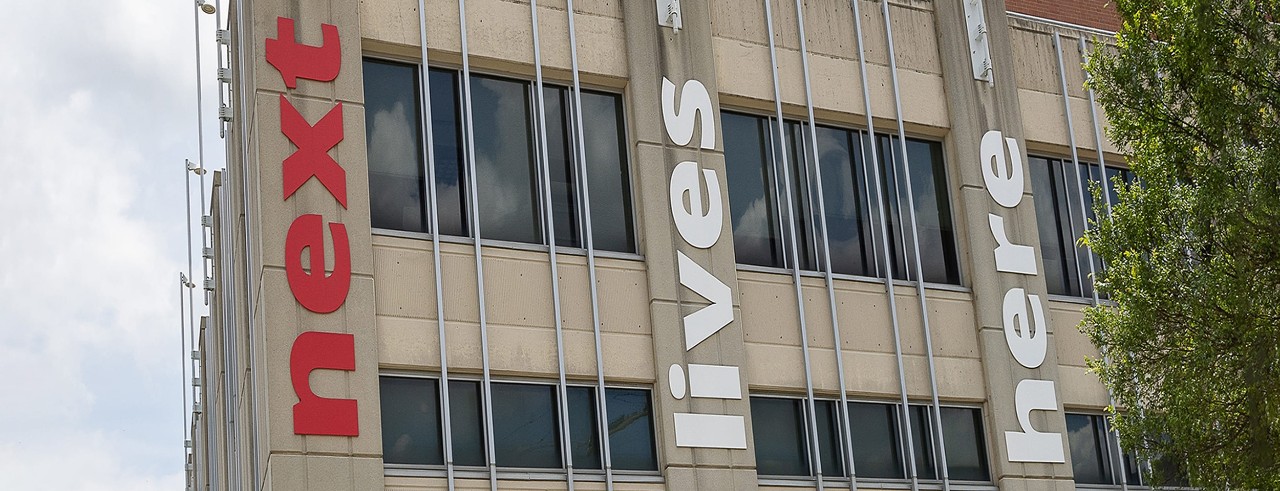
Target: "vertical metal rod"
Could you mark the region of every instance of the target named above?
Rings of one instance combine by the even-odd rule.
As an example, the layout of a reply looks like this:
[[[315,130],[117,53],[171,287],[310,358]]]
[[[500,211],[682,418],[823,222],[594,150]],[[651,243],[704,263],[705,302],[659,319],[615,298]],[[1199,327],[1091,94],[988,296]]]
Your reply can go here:
[[[537,0],[530,0],[535,74],[535,117],[539,141],[539,172],[542,183],[545,235],[547,240],[550,266],[550,276],[555,328],[557,356],[561,451],[566,473],[567,490],[574,491],[574,476],[568,404],[568,390],[566,381],[562,318],[562,307],[560,295],[557,249],[553,208],[553,201],[551,195],[551,176],[548,152],[546,107],[544,95],[540,43],[538,8]]]
[[[603,453],[603,465],[605,472],[606,491],[613,491],[614,483],[611,456],[611,447],[608,426],[609,415],[607,407],[602,347],[601,324],[598,301],[596,262],[590,203],[590,196],[587,175],[587,162],[581,110],[581,94],[579,60],[577,50],[575,19],[575,9],[573,0],[567,0],[567,9],[571,56],[574,130],[578,156],[578,168],[580,177],[581,201],[583,205],[584,243],[586,247],[590,298],[591,303],[595,354],[597,373],[597,390],[598,422]]]
[[[886,212],[887,200],[883,193],[880,172],[880,161],[877,149],[877,138],[874,125],[866,63],[866,55],[860,10],[858,6],[859,0],[850,0],[853,7],[859,54],[858,61],[863,95],[864,109],[867,125],[870,157],[865,166],[871,169],[873,176],[881,236],[881,246],[884,277],[893,332],[895,354],[899,379],[901,411],[899,413],[899,420],[905,432],[906,460],[908,464],[911,489],[916,491],[920,488],[915,466],[912,431],[908,410],[907,388],[902,354],[900,330],[892,270],[892,261]]]
[[[928,369],[931,387],[932,421],[936,440],[938,445],[936,451],[944,491],[950,491],[950,481],[947,466],[945,444],[942,428],[935,365],[933,357],[932,340],[924,283],[924,276],[920,254],[920,245],[914,200],[901,104],[901,99],[895,54],[895,50],[888,1],[882,0],[882,9],[888,44],[888,54],[896,114],[896,118],[902,162],[908,209],[914,249],[913,259],[917,275],[916,283],[925,340]]]
[[[225,67],[221,43],[216,40],[223,29],[222,18],[223,13],[222,0],[215,0],[215,49],[217,60],[217,66],[219,70]],[[225,95],[222,89],[222,80],[218,78],[217,88],[219,109],[226,103]],[[226,126],[220,116],[218,120],[219,134],[220,138],[225,138],[226,134]]]
[[[1070,98],[1061,48],[1060,34],[1056,31],[1053,35],[1053,41],[1058,65],[1063,96],[1064,110],[1066,118],[1068,137],[1073,167],[1076,171],[1077,177],[1076,181],[1078,186],[1082,186],[1080,177],[1077,144],[1075,138]],[[1090,252],[1089,270],[1091,283],[1093,280],[1093,270],[1092,257]],[[1081,218],[1083,222],[1087,215],[1083,214],[1083,193],[1081,196],[1082,212]],[[1095,290],[1092,295],[1096,306],[1097,295]],[[1077,264],[1077,277],[1081,275],[1081,269]],[[1079,278],[1082,291],[1084,283],[1083,278]],[[1076,256],[1078,257],[1078,250]]]
[[[1103,143],[1101,131],[1101,124],[1098,117],[1094,90],[1086,85],[1094,133],[1095,145],[1102,184],[1103,193],[1109,216],[1112,210],[1109,183],[1106,173],[1105,159],[1102,148]],[[1123,491],[1128,491],[1126,464],[1123,457],[1123,452],[1119,444],[1119,433],[1111,425],[1107,425],[1113,438],[1116,458],[1118,463],[1119,479]],[[1087,47],[1082,35],[1078,40],[1078,48],[1083,60]],[[1112,392],[1108,388],[1108,395],[1111,406],[1115,407],[1115,401]],[[1098,302],[1097,290],[1095,284],[1093,299],[1095,307]],[[1082,70],[1087,82],[1091,77],[1087,70]],[[1058,56],[1061,60],[1061,52]]]
[[[186,442],[189,441],[187,434],[189,426],[187,422],[187,400],[186,393],[187,387],[186,356],[187,344],[186,337],[187,321],[183,296],[183,292],[186,282],[180,272],[180,277],[178,293],[180,312],[180,330],[182,349],[181,371],[182,383],[181,387],[182,393],[182,404],[181,409],[183,430],[182,430],[184,461],[184,469],[188,452]],[[184,479],[188,487],[190,482],[190,473],[184,470]]]
[[[764,0],[774,93],[777,132],[779,151],[774,153],[781,158],[783,182],[784,186],[783,192],[789,217],[787,224],[789,232],[787,245],[793,257],[790,268],[796,297],[803,358],[806,389],[806,404],[808,411],[808,433],[814,437],[809,439],[812,471],[815,477],[816,489],[820,491],[824,488],[822,477],[820,451],[817,441],[816,414],[813,391],[803,290],[801,280],[797,234],[795,205],[792,198],[792,190],[787,153],[785,125],[783,117],[780,86],[772,14],[771,0]]]
[[[485,417],[486,453],[491,491],[498,491],[498,482],[493,427],[493,417],[490,364],[488,349],[487,323],[485,301],[484,278],[481,240],[479,201],[476,183],[476,171],[470,73],[467,29],[466,24],[465,0],[459,0],[460,32],[463,70],[462,75],[463,100],[465,125],[464,130],[467,151],[466,160],[468,168],[468,184],[476,271],[478,306],[478,317],[480,326],[483,382],[482,403]]]
[[[432,245],[433,274],[440,362],[440,383],[439,394],[441,405],[443,449],[446,471],[447,490],[455,490],[455,471],[452,440],[451,407],[449,396],[449,378],[447,352],[448,347],[447,342],[442,279],[442,263],[440,251],[438,199],[436,191],[435,165],[429,63],[429,54],[426,23],[426,0],[418,0],[421,63],[419,72],[421,91],[420,104],[422,122],[421,129],[424,143],[426,184],[428,201],[428,216]]]
[[[840,406],[837,412],[841,425],[844,460],[850,479],[850,489],[856,489],[856,481],[852,451],[852,442],[848,412],[848,405],[839,317],[838,317],[830,250],[830,241],[826,219],[825,199],[820,158],[816,136],[816,123],[811,85],[811,76],[805,27],[805,17],[801,0],[795,0],[795,4],[802,59],[803,75],[812,159],[816,184],[819,215],[817,219],[822,239],[821,251],[824,277],[829,304],[836,364]]]

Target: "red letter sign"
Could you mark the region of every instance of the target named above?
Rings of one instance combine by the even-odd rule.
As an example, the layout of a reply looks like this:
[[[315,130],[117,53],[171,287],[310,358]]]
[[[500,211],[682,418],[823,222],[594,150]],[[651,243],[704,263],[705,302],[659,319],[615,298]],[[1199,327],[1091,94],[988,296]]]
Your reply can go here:
[[[278,17],[277,21],[278,35],[277,39],[266,39],[266,61],[280,72],[286,87],[297,88],[297,78],[302,78],[326,82],[336,79],[339,72],[341,62],[340,43],[337,27],[330,24],[321,24],[323,40],[323,45],[319,47],[308,46],[297,43],[296,39],[293,19]]]
[[[316,395],[311,389],[309,379],[310,372],[317,369],[328,369],[350,371],[355,371],[354,338],[353,334],[328,333],[309,331],[301,334],[295,339],[290,356],[290,374],[294,390],[300,401],[293,406],[295,434],[312,435],[359,436],[357,400],[352,399],[324,398]]]
[[[329,227],[333,238],[335,261],[332,275],[326,276],[322,216],[315,214],[300,215],[291,225],[286,236],[285,266],[289,285],[296,300],[310,311],[323,314],[333,312],[342,306],[347,296],[351,277],[350,250],[345,226],[340,223],[330,223]],[[301,261],[301,254],[305,248],[310,248],[310,272],[304,271]]]
[[[317,122],[314,126],[310,125],[289,101],[281,94],[280,103],[281,131],[298,149],[283,161],[283,183],[284,199],[288,199],[313,175],[345,209],[347,205],[345,171],[327,152],[339,143],[344,137],[342,103],[338,104]]]

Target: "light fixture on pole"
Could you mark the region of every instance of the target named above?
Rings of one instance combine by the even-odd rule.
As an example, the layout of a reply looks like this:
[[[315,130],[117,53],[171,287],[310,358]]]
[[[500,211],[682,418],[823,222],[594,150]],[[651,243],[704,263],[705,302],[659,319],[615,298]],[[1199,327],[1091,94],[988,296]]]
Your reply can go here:
[[[203,0],[197,0],[196,2],[201,11],[207,14],[214,14],[216,11],[215,6]]]

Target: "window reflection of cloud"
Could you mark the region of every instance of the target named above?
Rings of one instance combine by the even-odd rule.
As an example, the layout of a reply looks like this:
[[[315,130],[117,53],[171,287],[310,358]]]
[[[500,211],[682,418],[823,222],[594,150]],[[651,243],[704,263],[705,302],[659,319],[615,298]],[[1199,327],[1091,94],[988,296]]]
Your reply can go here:
[[[528,215],[532,202],[528,164],[530,157],[527,143],[530,139],[527,117],[527,106],[522,85],[506,81],[478,78],[474,80],[478,88],[476,100],[484,102],[476,105],[493,112],[478,115],[476,131],[476,163],[478,198],[482,210],[481,217],[487,219],[484,226],[502,230],[489,232],[482,230],[483,235],[530,241],[536,239],[536,220],[526,220],[520,215]]]

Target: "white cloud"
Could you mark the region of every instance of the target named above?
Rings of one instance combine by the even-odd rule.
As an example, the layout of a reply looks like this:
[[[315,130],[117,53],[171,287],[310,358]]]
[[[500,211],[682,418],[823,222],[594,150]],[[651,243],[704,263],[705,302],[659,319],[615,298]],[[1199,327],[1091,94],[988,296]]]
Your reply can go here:
[[[0,45],[16,48],[0,51],[0,92],[7,95],[0,116],[0,258],[0,371],[0,392],[5,395],[0,414],[0,489],[134,490],[179,489],[182,484],[181,389],[177,272],[186,269],[182,161],[196,156],[192,46],[192,3],[154,0],[128,0],[106,4],[19,2],[6,7],[6,29],[0,31]],[[216,128],[207,127],[208,163],[221,161]],[[205,78],[212,81],[212,22],[202,26],[207,48]],[[206,117],[217,104],[212,82],[206,92]]]

